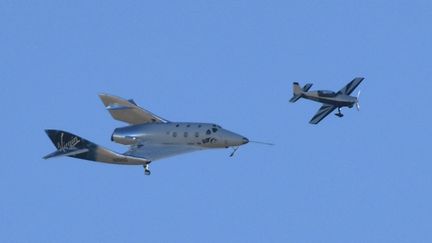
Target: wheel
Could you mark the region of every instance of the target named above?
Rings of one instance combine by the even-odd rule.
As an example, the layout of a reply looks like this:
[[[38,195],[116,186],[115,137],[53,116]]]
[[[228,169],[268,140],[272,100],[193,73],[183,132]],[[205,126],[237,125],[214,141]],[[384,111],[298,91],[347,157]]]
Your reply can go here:
[[[145,175],[148,175],[146,176],[151,175],[151,171],[149,170],[145,170]]]

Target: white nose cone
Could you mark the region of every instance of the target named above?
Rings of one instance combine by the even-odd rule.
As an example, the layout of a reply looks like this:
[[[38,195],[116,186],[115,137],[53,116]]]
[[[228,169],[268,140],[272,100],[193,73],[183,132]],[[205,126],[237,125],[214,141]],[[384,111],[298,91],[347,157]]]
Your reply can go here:
[[[228,146],[238,146],[246,144],[249,142],[249,139],[245,137],[230,131],[225,130],[224,136],[225,144]]]

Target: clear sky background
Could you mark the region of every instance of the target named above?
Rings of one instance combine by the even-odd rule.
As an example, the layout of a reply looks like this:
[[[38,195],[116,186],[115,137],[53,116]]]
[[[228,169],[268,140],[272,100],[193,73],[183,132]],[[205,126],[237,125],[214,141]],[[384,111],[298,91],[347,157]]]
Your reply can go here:
[[[1,97],[0,242],[345,242],[432,242],[432,207],[431,112],[432,1],[296,1],[24,1],[0,0],[0,93]],[[55,149],[43,130],[47,128],[64,129],[119,152],[126,151],[125,147],[112,143],[109,139],[114,128],[125,125],[112,119],[97,96],[101,91],[133,99],[140,105],[169,120],[212,122],[253,139],[276,143],[273,147],[251,144],[242,147],[234,158],[229,158],[230,150],[202,151],[151,163],[152,176],[144,176],[142,167],[109,165],[68,158],[45,160],[40,158]],[[291,105],[292,82],[313,82],[315,89],[339,89],[356,76],[365,76],[365,80],[359,87],[362,91],[360,112],[346,108],[342,120],[332,114],[315,127],[307,123],[321,105],[305,100]]]

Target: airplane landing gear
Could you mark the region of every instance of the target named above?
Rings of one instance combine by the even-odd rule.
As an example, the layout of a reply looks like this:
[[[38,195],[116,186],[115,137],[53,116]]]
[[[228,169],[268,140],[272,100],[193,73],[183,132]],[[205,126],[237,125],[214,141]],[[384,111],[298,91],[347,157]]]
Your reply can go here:
[[[150,165],[147,164],[143,165],[144,169],[144,171],[145,175],[149,176],[151,173],[150,169],[149,171],[149,166]]]
[[[239,146],[235,146],[237,147],[233,147],[233,151],[230,155],[230,157],[233,157],[235,153],[239,148]]]
[[[341,112],[341,110],[339,106],[338,109],[338,113],[334,114],[339,117],[343,117],[344,116]]]

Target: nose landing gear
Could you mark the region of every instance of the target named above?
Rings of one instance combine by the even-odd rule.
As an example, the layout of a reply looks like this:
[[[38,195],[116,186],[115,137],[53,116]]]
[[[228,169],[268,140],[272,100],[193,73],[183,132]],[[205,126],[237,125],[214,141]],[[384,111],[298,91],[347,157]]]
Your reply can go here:
[[[230,157],[233,157],[235,153],[239,148],[239,146],[235,146],[237,147],[232,147],[233,149],[233,151],[230,155]]]
[[[338,113],[334,114],[339,117],[343,117],[344,116],[341,112],[341,108],[340,107],[336,108],[338,109]]]

